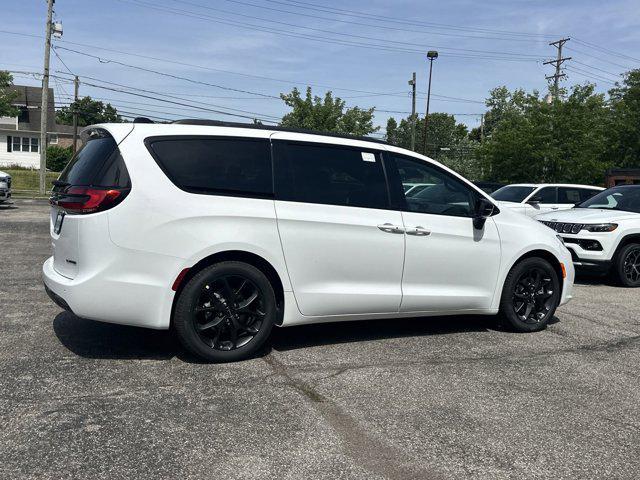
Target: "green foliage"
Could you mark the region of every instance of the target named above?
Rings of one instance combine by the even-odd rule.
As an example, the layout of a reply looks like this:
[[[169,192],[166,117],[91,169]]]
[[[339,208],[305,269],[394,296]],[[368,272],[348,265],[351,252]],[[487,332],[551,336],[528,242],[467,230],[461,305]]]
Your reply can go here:
[[[424,152],[424,119],[409,116],[398,123],[393,117],[388,119],[386,130],[386,139],[389,143],[411,150],[411,142],[412,120],[416,120],[415,151],[426,155],[440,162],[457,171],[463,175],[474,179],[479,178],[480,173],[474,153],[476,143],[468,138],[467,128],[464,124],[456,123],[454,116],[446,113],[430,113],[428,125],[427,150]]]
[[[612,165],[605,157],[607,129],[610,123],[610,114],[603,95],[594,93],[594,86],[588,84],[572,86],[566,100],[549,103],[536,92],[528,94],[521,90],[510,92],[504,87],[492,90],[486,105],[490,108],[485,117],[486,141],[477,149],[485,179],[505,182],[569,182],[595,184],[602,182],[605,170]]]
[[[47,169],[56,172],[61,172],[71,159],[73,154],[72,146],[67,147],[63,147],[55,145],[47,146],[46,153],[46,163]]]
[[[287,106],[291,107],[292,111],[288,113],[282,118],[281,126],[314,130],[322,132],[328,132],[363,136],[377,131],[378,127],[373,127],[373,119],[374,109],[345,108],[345,101],[337,97],[333,97],[330,91],[325,94],[324,98],[312,95],[311,87],[308,87],[304,99],[296,87],[288,94],[281,94],[280,96]]]
[[[627,73],[621,84],[617,83],[609,92],[610,99],[611,117],[607,132],[607,138],[608,148],[606,154],[606,158],[608,162],[618,167],[640,167],[640,68]]]
[[[11,104],[18,94],[14,91],[10,91],[9,89],[13,84],[13,77],[8,71],[0,71],[0,116],[13,117],[17,116],[19,114],[19,110]]]
[[[86,96],[71,104],[67,107],[63,107],[56,112],[56,119],[57,123],[68,125],[72,125],[74,112],[78,113],[78,125],[82,127],[99,123],[119,123],[123,121],[117,112],[116,108],[110,105],[109,103],[105,104],[103,102],[94,100],[90,97]]]

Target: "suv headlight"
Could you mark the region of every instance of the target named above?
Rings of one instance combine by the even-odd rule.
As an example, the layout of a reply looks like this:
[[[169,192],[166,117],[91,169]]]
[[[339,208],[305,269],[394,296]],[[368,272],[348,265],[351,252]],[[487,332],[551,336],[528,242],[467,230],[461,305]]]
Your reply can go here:
[[[618,224],[612,223],[604,223],[600,224],[583,225],[583,229],[592,232],[611,232],[615,230],[618,226]]]

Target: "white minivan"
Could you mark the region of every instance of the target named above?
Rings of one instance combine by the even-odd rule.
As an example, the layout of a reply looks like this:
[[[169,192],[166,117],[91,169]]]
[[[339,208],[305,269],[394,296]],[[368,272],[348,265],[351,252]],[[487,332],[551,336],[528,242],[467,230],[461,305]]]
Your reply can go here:
[[[233,361],[253,355],[267,339],[273,326],[365,319],[500,313],[514,330],[528,332],[543,329],[559,305],[571,299],[574,275],[570,254],[554,231],[523,215],[498,209],[488,196],[465,179],[429,158],[372,139],[316,134],[278,128],[185,119],[171,124],[107,124],[89,127],[83,131],[84,145],[54,184],[50,222],[53,254],[43,265],[45,289],[57,304],[83,318],[160,329],[172,328],[186,349],[208,361]],[[416,197],[406,197],[404,184],[430,184]]]

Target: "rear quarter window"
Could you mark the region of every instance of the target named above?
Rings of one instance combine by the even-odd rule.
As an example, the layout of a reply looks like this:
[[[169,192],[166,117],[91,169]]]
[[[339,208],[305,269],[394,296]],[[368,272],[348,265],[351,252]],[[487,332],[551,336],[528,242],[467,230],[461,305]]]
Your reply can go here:
[[[183,190],[194,193],[268,197],[273,196],[273,187],[270,144],[268,139],[204,137],[152,137],[145,141],[147,147],[160,167],[174,184]]]
[[[115,141],[109,134],[100,137],[87,140],[60,175],[59,181],[75,186],[114,187],[121,188],[130,188],[130,178],[124,162]]]

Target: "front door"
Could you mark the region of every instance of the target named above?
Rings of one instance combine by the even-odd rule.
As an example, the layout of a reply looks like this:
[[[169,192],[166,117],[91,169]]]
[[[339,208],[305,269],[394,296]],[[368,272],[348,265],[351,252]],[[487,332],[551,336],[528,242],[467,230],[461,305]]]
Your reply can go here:
[[[396,176],[399,183],[419,182],[434,184],[416,195],[403,198],[403,218],[406,231],[406,251],[402,286],[403,294],[401,312],[428,311],[445,313],[450,311],[488,309],[494,296],[501,258],[500,242],[496,226],[492,218],[488,218],[482,229],[474,229],[473,218],[476,200],[480,194],[450,173],[431,163],[417,159],[395,154],[387,154],[391,181]],[[398,184],[396,191],[403,191]]]
[[[404,244],[401,212],[390,208],[381,153],[372,149],[317,143],[302,143],[283,140],[278,141],[278,133],[272,135],[276,185],[276,213],[283,251],[295,298],[301,314],[311,316],[386,313],[398,312],[401,299],[401,285]]]

